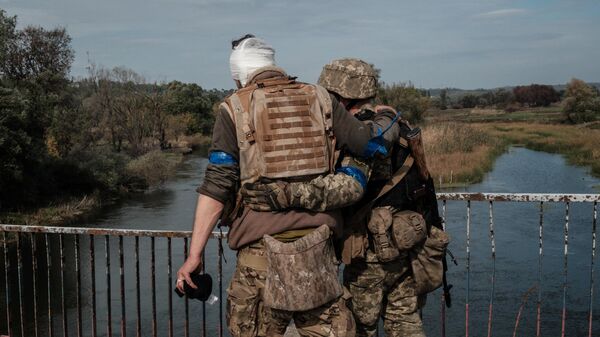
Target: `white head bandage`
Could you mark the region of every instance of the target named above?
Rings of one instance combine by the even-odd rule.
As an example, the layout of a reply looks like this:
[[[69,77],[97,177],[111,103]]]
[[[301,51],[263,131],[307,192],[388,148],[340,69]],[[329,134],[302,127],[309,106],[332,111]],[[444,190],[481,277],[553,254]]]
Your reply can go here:
[[[275,50],[263,40],[258,38],[249,38],[244,40],[232,50],[230,57],[230,69],[233,79],[239,80],[242,86],[245,86],[248,80],[249,75],[261,67],[270,66],[275,66],[275,59],[274,61]]]

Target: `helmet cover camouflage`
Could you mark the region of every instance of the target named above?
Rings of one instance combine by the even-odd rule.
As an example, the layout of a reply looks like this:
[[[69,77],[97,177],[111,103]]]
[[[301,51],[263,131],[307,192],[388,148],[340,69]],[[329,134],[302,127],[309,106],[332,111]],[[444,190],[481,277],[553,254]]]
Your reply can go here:
[[[360,59],[346,58],[342,59],[334,60],[330,63],[324,66],[319,78],[318,83],[329,91],[334,92],[344,98],[351,99],[364,99],[376,96],[378,83],[377,82],[377,73],[371,65]]]

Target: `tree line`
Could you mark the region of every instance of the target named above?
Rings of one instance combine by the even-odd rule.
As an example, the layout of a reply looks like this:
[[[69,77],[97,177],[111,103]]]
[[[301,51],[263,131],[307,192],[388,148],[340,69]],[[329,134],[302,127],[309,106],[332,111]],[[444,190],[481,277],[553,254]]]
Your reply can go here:
[[[600,93],[597,87],[588,84],[581,80],[574,78],[567,85],[565,90],[557,91],[553,86],[547,85],[533,84],[525,86],[517,86],[511,89],[488,90],[478,94],[468,93],[451,99],[448,89],[441,89],[439,97],[431,97],[431,105],[441,110],[454,109],[488,108],[501,109],[507,112],[513,112],[525,108],[547,107],[553,104],[560,103],[567,122],[576,123],[593,121],[600,118]]]
[[[402,112],[403,118],[416,123],[423,121],[427,111],[431,108],[440,110],[455,109],[489,108],[503,110],[510,113],[527,108],[547,107],[554,104],[560,106],[567,122],[574,123],[590,122],[600,119],[600,93],[597,87],[588,84],[581,80],[574,78],[567,85],[565,90],[558,91],[551,85],[534,84],[523,86],[517,86],[511,89],[484,90],[480,93],[468,93],[452,97],[449,93],[449,89],[443,89],[439,92],[439,96],[432,96],[429,90],[419,89],[409,82],[405,83],[381,84],[378,93],[377,102],[392,106]]]
[[[122,67],[110,69],[93,64],[88,65],[88,76],[78,79],[69,78],[69,74],[74,58],[70,36],[64,28],[47,29],[31,25],[17,30],[17,18],[0,11],[0,207],[3,211],[40,205],[55,200],[97,191],[113,193],[131,189],[133,185],[148,185],[144,176],[136,176],[135,170],[128,169],[134,161],[138,167],[142,158],[154,152],[176,146],[182,137],[193,135],[209,135],[214,121],[214,107],[230,92],[225,90],[206,90],[197,85],[174,81],[169,83],[150,83],[133,70]],[[153,155],[153,162],[162,157]]]

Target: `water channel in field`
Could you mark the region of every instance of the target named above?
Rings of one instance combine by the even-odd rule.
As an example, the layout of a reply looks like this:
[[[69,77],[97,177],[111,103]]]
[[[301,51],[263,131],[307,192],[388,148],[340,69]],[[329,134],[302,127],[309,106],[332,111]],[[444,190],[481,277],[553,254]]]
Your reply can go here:
[[[560,334],[563,290],[565,203],[544,203],[544,250],[541,273],[542,284],[538,284],[539,270],[539,203],[497,203],[493,206],[496,252],[492,336],[512,336],[518,310],[528,290],[533,289],[524,305],[517,336],[535,336],[537,289],[541,289],[542,299],[541,323],[543,336]],[[83,221],[76,226],[133,229],[190,230],[197,196],[195,189],[201,182],[208,159],[197,153],[188,156],[175,177],[160,187],[144,194],[137,195],[105,208],[92,218]],[[457,191],[509,193],[597,193],[600,180],[590,176],[587,169],[568,165],[562,156],[512,147],[507,153],[498,158],[493,169],[482,182]],[[592,205],[571,203],[570,208],[568,254],[568,274],[566,336],[580,336],[587,334],[590,287],[590,269],[592,238]],[[46,252],[36,253],[38,264],[34,301],[29,234],[22,236],[22,246],[28,248],[23,255],[22,281],[24,312],[27,318],[24,336],[35,336],[35,323],[41,336],[48,336],[48,283],[50,287],[53,335],[62,335],[60,253],[58,236],[49,235],[51,267],[48,280]],[[472,202],[470,235],[469,312],[469,335],[474,336],[487,336],[492,270],[491,247],[489,232],[489,202]],[[110,259],[110,294],[107,286],[105,237],[95,237],[94,244],[97,336],[108,336],[109,326],[114,336],[119,335],[122,310],[119,270],[119,238],[109,238],[108,255]],[[448,202],[446,213],[447,229],[453,239],[449,247],[457,258],[458,266],[451,266],[448,277],[453,286],[453,307],[446,310],[446,336],[465,335],[467,284],[466,261],[466,202]],[[168,239],[156,238],[155,245],[156,332],[158,336],[167,336],[169,328],[169,298],[173,285],[168,279]],[[150,238],[139,238],[141,335],[152,336],[151,242]],[[136,336],[137,314],[134,239],[126,237],[123,241],[125,286],[124,291],[127,335]],[[64,291],[69,335],[76,336],[77,329],[75,250],[73,237],[64,236],[65,274]],[[79,252],[82,292],[83,336],[91,336],[92,323],[90,251],[89,236],[81,236]],[[210,240],[206,251],[207,271],[214,276],[214,293],[224,301],[227,287],[235,265],[235,255],[224,242],[222,293],[218,293],[218,240]],[[219,303],[206,306],[206,320],[202,321],[203,307],[199,301],[189,301],[189,324],[192,336],[202,336],[202,326],[206,324],[207,336],[219,336]],[[441,328],[439,291],[429,296],[423,315],[427,336],[439,336]],[[183,336],[185,316],[185,302],[172,294],[174,336]],[[171,243],[172,257],[172,282],[183,259],[183,239],[173,239]],[[0,334],[6,331],[5,280],[0,279]],[[13,246],[8,255],[11,265],[9,281],[13,290],[17,288],[16,252]],[[10,316],[19,318],[19,298],[12,295]],[[594,335],[600,335],[600,315],[594,314]],[[45,237],[38,235],[35,240],[39,247],[43,247]],[[596,294],[592,305],[600,311],[600,301]],[[38,309],[37,323],[32,317],[34,302]],[[12,323],[13,335],[18,337],[19,324]],[[112,325],[107,325],[110,308]],[[5,268],[2,256],[0,263]],[[225,326],[224,335],[229,335]]]

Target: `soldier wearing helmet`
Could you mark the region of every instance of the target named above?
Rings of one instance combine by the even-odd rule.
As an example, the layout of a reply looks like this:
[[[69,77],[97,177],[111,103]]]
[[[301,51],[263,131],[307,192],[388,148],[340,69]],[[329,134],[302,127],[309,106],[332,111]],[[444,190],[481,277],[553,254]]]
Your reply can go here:
[[[352,296],[350,307],[357,323],[357,336],[376,336],[379,317],[384,317],[385,336],[424,336],[423,326],[419,313],[424,297],[420,294],[412,274],[409,252],[424,241],[430,228],[440,224],[434,188],[430,177],[421,175],[416,166],[409,166],[399,181],[395,181],[391,189],[383,190],[394,179],[406,164],[410,153],[406,138],[411,130],[409,124],[400,120],[400,131],[393,134],[394,146],[390,152],[378,154],[375,158],[366,161],[370,173],[365,196],[358,204],[344,210],[345,219],[344,238],[341,251],[342,259],[346,266],[344,270],[344,284]],[[346,58],[332,61],[324,67],[317,83],[335,95],[356,118],[363,121],[372,120],[380,112],[394,109],[383,106],[375,106],[371,104],[377,93],[377,71],[370,65],[362,60]],[[334,194],[320,193],[308,183],[302,183],[297,186],[287,186],[288,190],[302,191],[297,198],[304,194],[304,202],[295,202],[303,207],[311,209],[328,209],[340,206]],[[350,157],[342,161],[341,170],[350,162],[358,161]],[[266,188],[273,193],[277,188]]]

